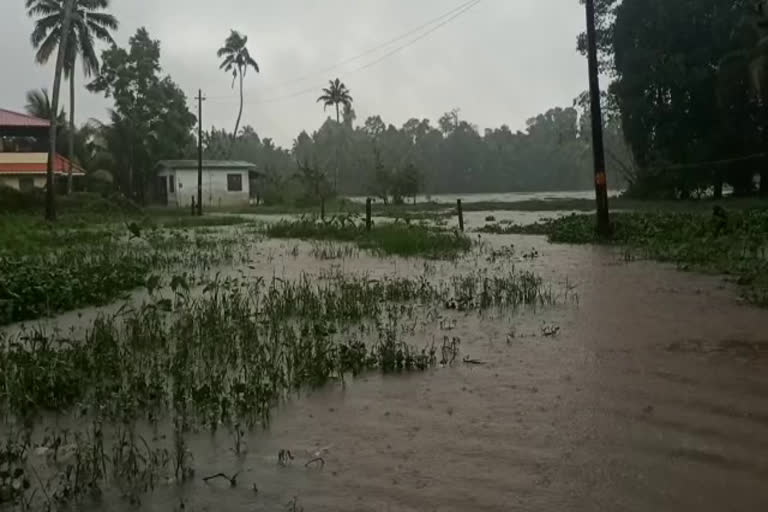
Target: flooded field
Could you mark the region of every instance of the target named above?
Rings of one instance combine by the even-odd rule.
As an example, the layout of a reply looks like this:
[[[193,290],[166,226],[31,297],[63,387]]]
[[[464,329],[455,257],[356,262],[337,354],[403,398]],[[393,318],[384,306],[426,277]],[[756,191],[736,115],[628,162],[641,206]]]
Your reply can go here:
[[[318,283],[385,282],[400,279],[431,283],[395,312],[398,339],[420,350],[455,340],[459,351],[450,361],[438,353],[435,364],[415,373],[371,371],[292,394],[273,410],[268,428],[255,427],[240,434],[222,426],[215,434],[204,428],[192,429],[184,441],[194,475],[182,483],[162,477],[134,504],[109,487],[98,502],[82,501],[84,510],[210,511],[297,510],[313,511],[620,510],[768,510],[768,312],[741,303],[733,287],[720,277],[680,272],[671,267],[643,261],[626,262],[620,253],[605,247],[552,245],[540,236],[473,235],[474,249],[464,257],[448,261],[375,256],[346,243],[254,240],[246,263],[215,267],[209,273],[246,283],[295,282],[303,276]],[[483,280],[511,276],[530,271],[542,279],[532,299],[515,303],[509,297],[483,305],[478,303]],[[5,327],[5,337],[15,338],[33,325],[69,332],[83,331],[103,312],[117,313],[122,302],[102,308],[83,309],[44,321]],[[135,431],[162,446],[165,442],[161,422],[139,422]],[[48,427],[87,428],[92,419],[69,415],[45,420]],[[463,297],[453,278],[470,276],[478,286],[473,297]],[[148,299],[150,293],[141,290],[130,297],[135,306]],[[201,282],[189,291],[193,297],[205,293]],[[508,280],[503,283],[505,293],[521,281]],[[480,211],[470,222],[479,224],[486,214]]]

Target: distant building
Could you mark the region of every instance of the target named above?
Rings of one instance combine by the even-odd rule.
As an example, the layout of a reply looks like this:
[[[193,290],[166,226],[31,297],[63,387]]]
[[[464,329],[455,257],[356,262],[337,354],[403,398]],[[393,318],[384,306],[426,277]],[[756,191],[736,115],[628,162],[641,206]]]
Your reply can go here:
[[[48,155],[49,132],[50,122],[46,120],[27,115],[6,110],[0,108],[0,184],[24,191],[45,187]],[[54,170],[56,183],[65,183],[69,172],[69,160],[56,153],[54,161]],[[80,166],[73,164],[72,173],[75,179],[80,178],[86,174]]]
[[[222,206],[247,205],[251,196],[250,178],[257,174],[256,165],[248,162],[233,161],[203,160],[202,190],[203,206],[214,207]],[[167,160],[159,162],[157,166],[158,186],[158,200],[164,205],[179,207],[186,207],[190,205],[193,197],[197,202],[198,186],[198,162],[194,160]]]

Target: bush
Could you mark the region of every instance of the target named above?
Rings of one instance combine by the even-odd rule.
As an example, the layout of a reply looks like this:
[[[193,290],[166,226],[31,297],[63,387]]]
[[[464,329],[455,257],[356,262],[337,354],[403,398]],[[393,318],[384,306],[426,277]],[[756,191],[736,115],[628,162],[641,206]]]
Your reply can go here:
[[[23,192],[8,186],[0,184],[0,212],[4,213],[21,212],[31,212],[41,208],[44,203],[44,191],[41,189],[34,189],[28,192]]]
[[[80,192],[67,195],[56,195],[56,206],[59,211],[71,213],[92,213],[99,214],[122,213],[137,213],[142,211],[140,207],[120,193],[113,193],[106,195],[84,192]],[[43,213],[45,204],[45,191],[41,189],[36,189],[27,192],[23,192],[8,186],[0,185],[0,213]]]

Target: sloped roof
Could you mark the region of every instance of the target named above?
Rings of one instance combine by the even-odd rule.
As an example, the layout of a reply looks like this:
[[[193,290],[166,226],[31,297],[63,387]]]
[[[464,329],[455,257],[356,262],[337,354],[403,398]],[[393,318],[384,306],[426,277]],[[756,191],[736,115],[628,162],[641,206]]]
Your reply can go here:
[[[241,161],[213,160],[203,160],[202,165],[204,169],[223,170],[241,169],[246,170],[256,169],[257,165],[249,162]],[[159,162],[158,161],[158,166],[170,169],[198,169],[198,160],[164,160]]]
[[[47,170],[47,162],[40,162],[0,163],[0,175],[15,174],[27,174],[31,175],[40,174],[46,174]],[[69,159],[57,154],[54,161],[54,173],[61,175],[66,175],[69,171]],[[73,175],[79,176],[85,174],[85,170],[74,162],[72,166]]]
[[[0,109],[0,127],[49,127],[51,123],[47,120],[32,116],[3,109]]]

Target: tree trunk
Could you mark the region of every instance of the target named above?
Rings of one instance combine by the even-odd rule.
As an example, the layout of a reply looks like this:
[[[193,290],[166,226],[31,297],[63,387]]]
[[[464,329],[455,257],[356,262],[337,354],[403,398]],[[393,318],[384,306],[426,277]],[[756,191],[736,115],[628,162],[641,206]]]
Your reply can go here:
[[[243,79],[242,68],[239,72],[239,76],[240,102],[239,111],[233,135],[233,140],[237,138],[239,127],[241,120],[243,109],[243,103],[244,99],[243,92]]]
[[[339,103],[336,103],[335,105],[336,111],[337,123],[340,123],[340,118]]]
[[[66,53],[67,37],[65,37],[60,40],[57,56],[52,96],[51,101],[52,106],[49,133],[49,148],[46,173],[46,195],[45,218],[49,221],[55,221],[56,217],[55,203],[54,178],[54,169],[56,153],[57,121],[58,106],[63,66]],[[64,19],[62,25],[62,33],[68,34],[70,27],[74,0],[65,0],[64,9]]]
[[[73,59],[69,81],[70,83],[70,118],[68,138],[68,161],[67,195],[72,194],[73,188],[73,170],[74,148],[75,124],[75,86],[74,82],[75,72],[75,62]]]

